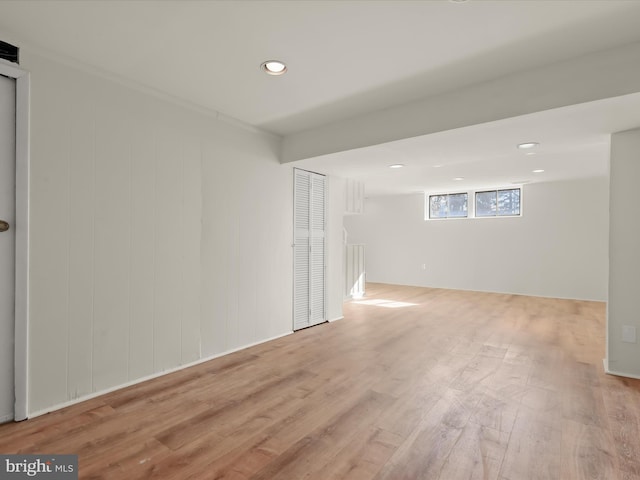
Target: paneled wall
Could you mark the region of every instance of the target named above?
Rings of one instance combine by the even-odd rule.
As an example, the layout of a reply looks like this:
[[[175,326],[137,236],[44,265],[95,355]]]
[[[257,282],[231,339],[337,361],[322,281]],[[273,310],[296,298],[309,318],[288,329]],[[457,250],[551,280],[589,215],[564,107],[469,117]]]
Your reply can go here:
[[[360,214],[364,213],[364,202],[365,186],[363,182],[352,179],[344,179],[345,187],[345,197],[344,214]]]
[[[365,294],[366,288],[365,251],[365,245],[361,244],[349,244],[345,246],[345,298],[362,298]]]
[[[21,65],[31,72],[31,203],[29,371],[30,413],[38,413],[77,399],[291,331],[292,167],[277,163],[278,138],[237,126],[133,88],[24,50]]]

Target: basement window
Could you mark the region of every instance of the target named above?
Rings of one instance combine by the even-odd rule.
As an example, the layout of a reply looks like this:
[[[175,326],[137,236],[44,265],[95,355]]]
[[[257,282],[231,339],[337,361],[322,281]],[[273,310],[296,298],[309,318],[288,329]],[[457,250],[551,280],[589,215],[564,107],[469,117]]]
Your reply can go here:
[[[467,218],[468,214],[468,193],[459,193],[436,195],[431,195],[428,197],[429,217],[431,219],[456,218]]]
[[[503,189],[475,192],[475,217],[519,216],[521,211],[520,206],[521,192],[521,188],[513,188],[509,189]]]

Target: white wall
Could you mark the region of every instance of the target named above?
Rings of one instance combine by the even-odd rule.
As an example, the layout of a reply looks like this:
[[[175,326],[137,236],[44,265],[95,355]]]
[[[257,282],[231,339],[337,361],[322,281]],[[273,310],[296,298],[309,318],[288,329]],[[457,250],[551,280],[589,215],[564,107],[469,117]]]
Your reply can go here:
[[[609,289],[607,341],[607,367],[609,372],[640,378],[640,348],[637,338],[635,343],[622,342],[623,325],[640,330],[640,219],[638,215],[638,186],[640,182],[640,129],[613,134],[611,140],[610,173],[610,216]]]
[[[76,399],[292,331],[292,166],[278,164],[279,138],[230,123],[82,69],[72,68],[23,48],[21,66],[31,72],[31,205],[29,371],[29,413],[41,413]],[[329,290],[341,292],[330,302],[332,315],[341,315],[342,286],[329,285]],[[341,269],[342,257],[328,260],[333,269]],[[341,214],[330,222],[342,222]]]
[[[523,216],[516,218],[467,219],[424,221],[424,195],[377,197],[367,199],[364,215],[344,217],[351,243],[366,243],[367,281],[435,287],[605,301],[607,297],[608,199],[608,179],[603,178],[524,185],[523,194]]]

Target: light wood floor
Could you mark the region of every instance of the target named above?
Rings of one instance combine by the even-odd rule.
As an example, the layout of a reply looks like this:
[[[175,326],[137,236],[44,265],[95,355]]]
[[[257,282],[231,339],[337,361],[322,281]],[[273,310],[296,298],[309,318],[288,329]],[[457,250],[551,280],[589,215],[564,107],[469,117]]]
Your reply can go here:
[[[78,453],[81,479],[261,479],[268,480],[330,479],[448,480],[487,479],[516,480],[540,479],[561,480],[581,479],[640,480],[640,382],[603,374],[605,305],[601,303],[370,284],[365,301],[345,305],[345,320],[312,328],[204,364],[21,423],[0,426],[0,453]]]

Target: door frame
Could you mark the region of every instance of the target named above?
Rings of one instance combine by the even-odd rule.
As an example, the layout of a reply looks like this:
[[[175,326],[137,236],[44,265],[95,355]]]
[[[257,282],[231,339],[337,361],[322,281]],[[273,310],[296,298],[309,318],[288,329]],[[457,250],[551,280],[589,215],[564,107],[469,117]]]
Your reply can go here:
[[[15,337],[14,383],[15,393],[14,418],[17,422],[28,418],[28,333],[29,311],[29,188],[30,155],[29,130],[30,84],[30,74],[13,63],[0,58],[0,73],[16,80],[16,205],[15,238]]]

